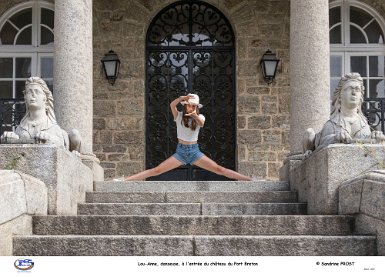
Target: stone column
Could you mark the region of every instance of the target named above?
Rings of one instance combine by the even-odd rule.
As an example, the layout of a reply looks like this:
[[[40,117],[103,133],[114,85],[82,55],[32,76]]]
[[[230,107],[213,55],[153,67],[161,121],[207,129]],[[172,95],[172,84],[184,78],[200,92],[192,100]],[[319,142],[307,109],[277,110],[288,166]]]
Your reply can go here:
[[[55,35],[54,58],[54,90],[55,112],[59,125],[67,131],[73,128],[79,129],[83,140],[82,143],[82,152],[85,154],[92,154],[93,108],[93,54],[92,31],[92,0],[61,0],[55,2]]]
[[[316,132],[320,131],[324,123],[329,119],[330,111],[330,80],[330,65],[329,61],[330,57],[329,42],[329,13],[328,0],[291,0],[290,27],[290,93],[291,97],[290,104],[290,142],[292,155],[302,151],[302,147],[301,143],[303,135],[306,129],[312,127]]]

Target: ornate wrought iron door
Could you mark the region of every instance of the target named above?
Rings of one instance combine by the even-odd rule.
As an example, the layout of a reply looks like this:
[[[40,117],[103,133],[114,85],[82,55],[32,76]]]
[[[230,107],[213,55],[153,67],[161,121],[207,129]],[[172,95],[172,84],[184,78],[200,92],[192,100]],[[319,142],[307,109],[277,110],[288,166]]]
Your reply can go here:
[[[206,117],[205,126],[200,130],[199,143],[201,151],[219,164],[235,170],[236,133],[235,94],[235,70],[234,37],[232,29],[226,18],[214,7],[201,1],[179,1],[163,9],[152,22],[147,33],[146,57],[147,61],[146,76],[146,168],[154,167],[172,155],[175,151],[177,143],[176,128],[169,105],[172,100],[191,91],[199,95],[201,103],[205,106],[199,111]],[[153,178],[157,180],[221,180],[225,178],[195,167],[183,166],[172,171]]]

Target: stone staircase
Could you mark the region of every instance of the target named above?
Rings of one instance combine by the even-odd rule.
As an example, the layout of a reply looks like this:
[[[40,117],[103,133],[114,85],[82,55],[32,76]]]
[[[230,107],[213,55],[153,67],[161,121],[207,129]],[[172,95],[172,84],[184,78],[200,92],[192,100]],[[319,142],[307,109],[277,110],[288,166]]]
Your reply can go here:
[[[306,203],[297,203],[297,194],[289,191],[287,182],[260,181],[254,182],[97,182],[93,191],[86,194],[86,203],[78,204],[78,216],[34,216],[33,221],[33,235],[13,237],[14,255],[21,256],[42,255],[144,255],[211,256],[296,255],[328,255],[332,256],[349,255],[376,255],[376,236],[353,235],[354,217],[334,215],[306,215]]]

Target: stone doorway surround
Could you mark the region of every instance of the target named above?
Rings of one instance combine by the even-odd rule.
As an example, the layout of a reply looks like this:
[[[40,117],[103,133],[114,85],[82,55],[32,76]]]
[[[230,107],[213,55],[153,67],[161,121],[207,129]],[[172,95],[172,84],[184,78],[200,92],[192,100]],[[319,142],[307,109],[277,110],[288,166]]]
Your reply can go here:
[[[146,126],[146,169],[153,168],[175,153],[177,142],[176,126],[169,105],[174,99],[189,92],[199,95],[200,101],[203,106],[200,112],[206,118],[204,126],[199,133],[199,147],[204,154],[224,167],[234,170],[236,163],[236,132],[235,53],[235,38],[232,27],[226,17],[216,7],[204,2],[194,2],[179,1],[168,6],[155,16],[147,30],[146,45],[146,92],[145,96]],[[148,179],[152,180],[228,180],[228,179],[195,166],[188,165],[179,167],[169,172]],[[178,111],[182,110],[182,105],[178,105]]]
[[[219,9],[230,21],[236,36],[236,127],[237,144],[236,149],[236,170],[244,174],[255,175],[263,178],[276,179],[283,159],[289,153],[289,77],[289,22],[290,2],[285,0],[279,1],[210,1],[204,1]],[[165,7],[176,1],[163,1],[147,3],[146,1],[117,1],[109,2],[93,0],[94,21],[93,25],[94,33],[94,138],[93,142],[94,152],[101,161],[107,179],[117,176],[128,175],[144,170],[145,160],[145,34],[152,19]],[[269,86],[264,82],[259,69],[259,60],[268,47],[274,50],[283,61],[275,82]],[[110,48],[114,50],[122,61],[120,75],[114,86],[109,85],[101,74],[99,61]]]

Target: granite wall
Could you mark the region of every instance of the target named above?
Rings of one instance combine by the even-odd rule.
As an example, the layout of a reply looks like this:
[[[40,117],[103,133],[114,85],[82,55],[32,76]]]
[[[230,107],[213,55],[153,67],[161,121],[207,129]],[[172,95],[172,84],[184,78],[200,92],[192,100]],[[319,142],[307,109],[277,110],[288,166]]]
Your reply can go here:
[[[243,173],[271,179],[278,179],[278,170],[289,149],[288,137],[289,125],[289,82],[288,78],[289,58],[289,18],[290,2],[286,0],[241,1],[237,0],[218,0],[208,2],[222,11],[232,24],[236,37],[236,82],[237,124],[237,155],[238,170]],[[145,83],[145,38],[148,26],[159,11],[174,1],[156,1],[142,0],[122,1],[114,0],[108,1],[94,0],[93,12],[94,20],[94,151],[105,170],[105,177],[128,175],[144,169],[145,143],[145,109],[144,105]],[[267,85],[261,76],[259,61],[263,54],[269,48],[276,52],[281,60],[277,79],[271,86]],[[100,60],[111,48],[118,54],[121,61],[120,76],[114,86],[108,84],[102,74]]]

